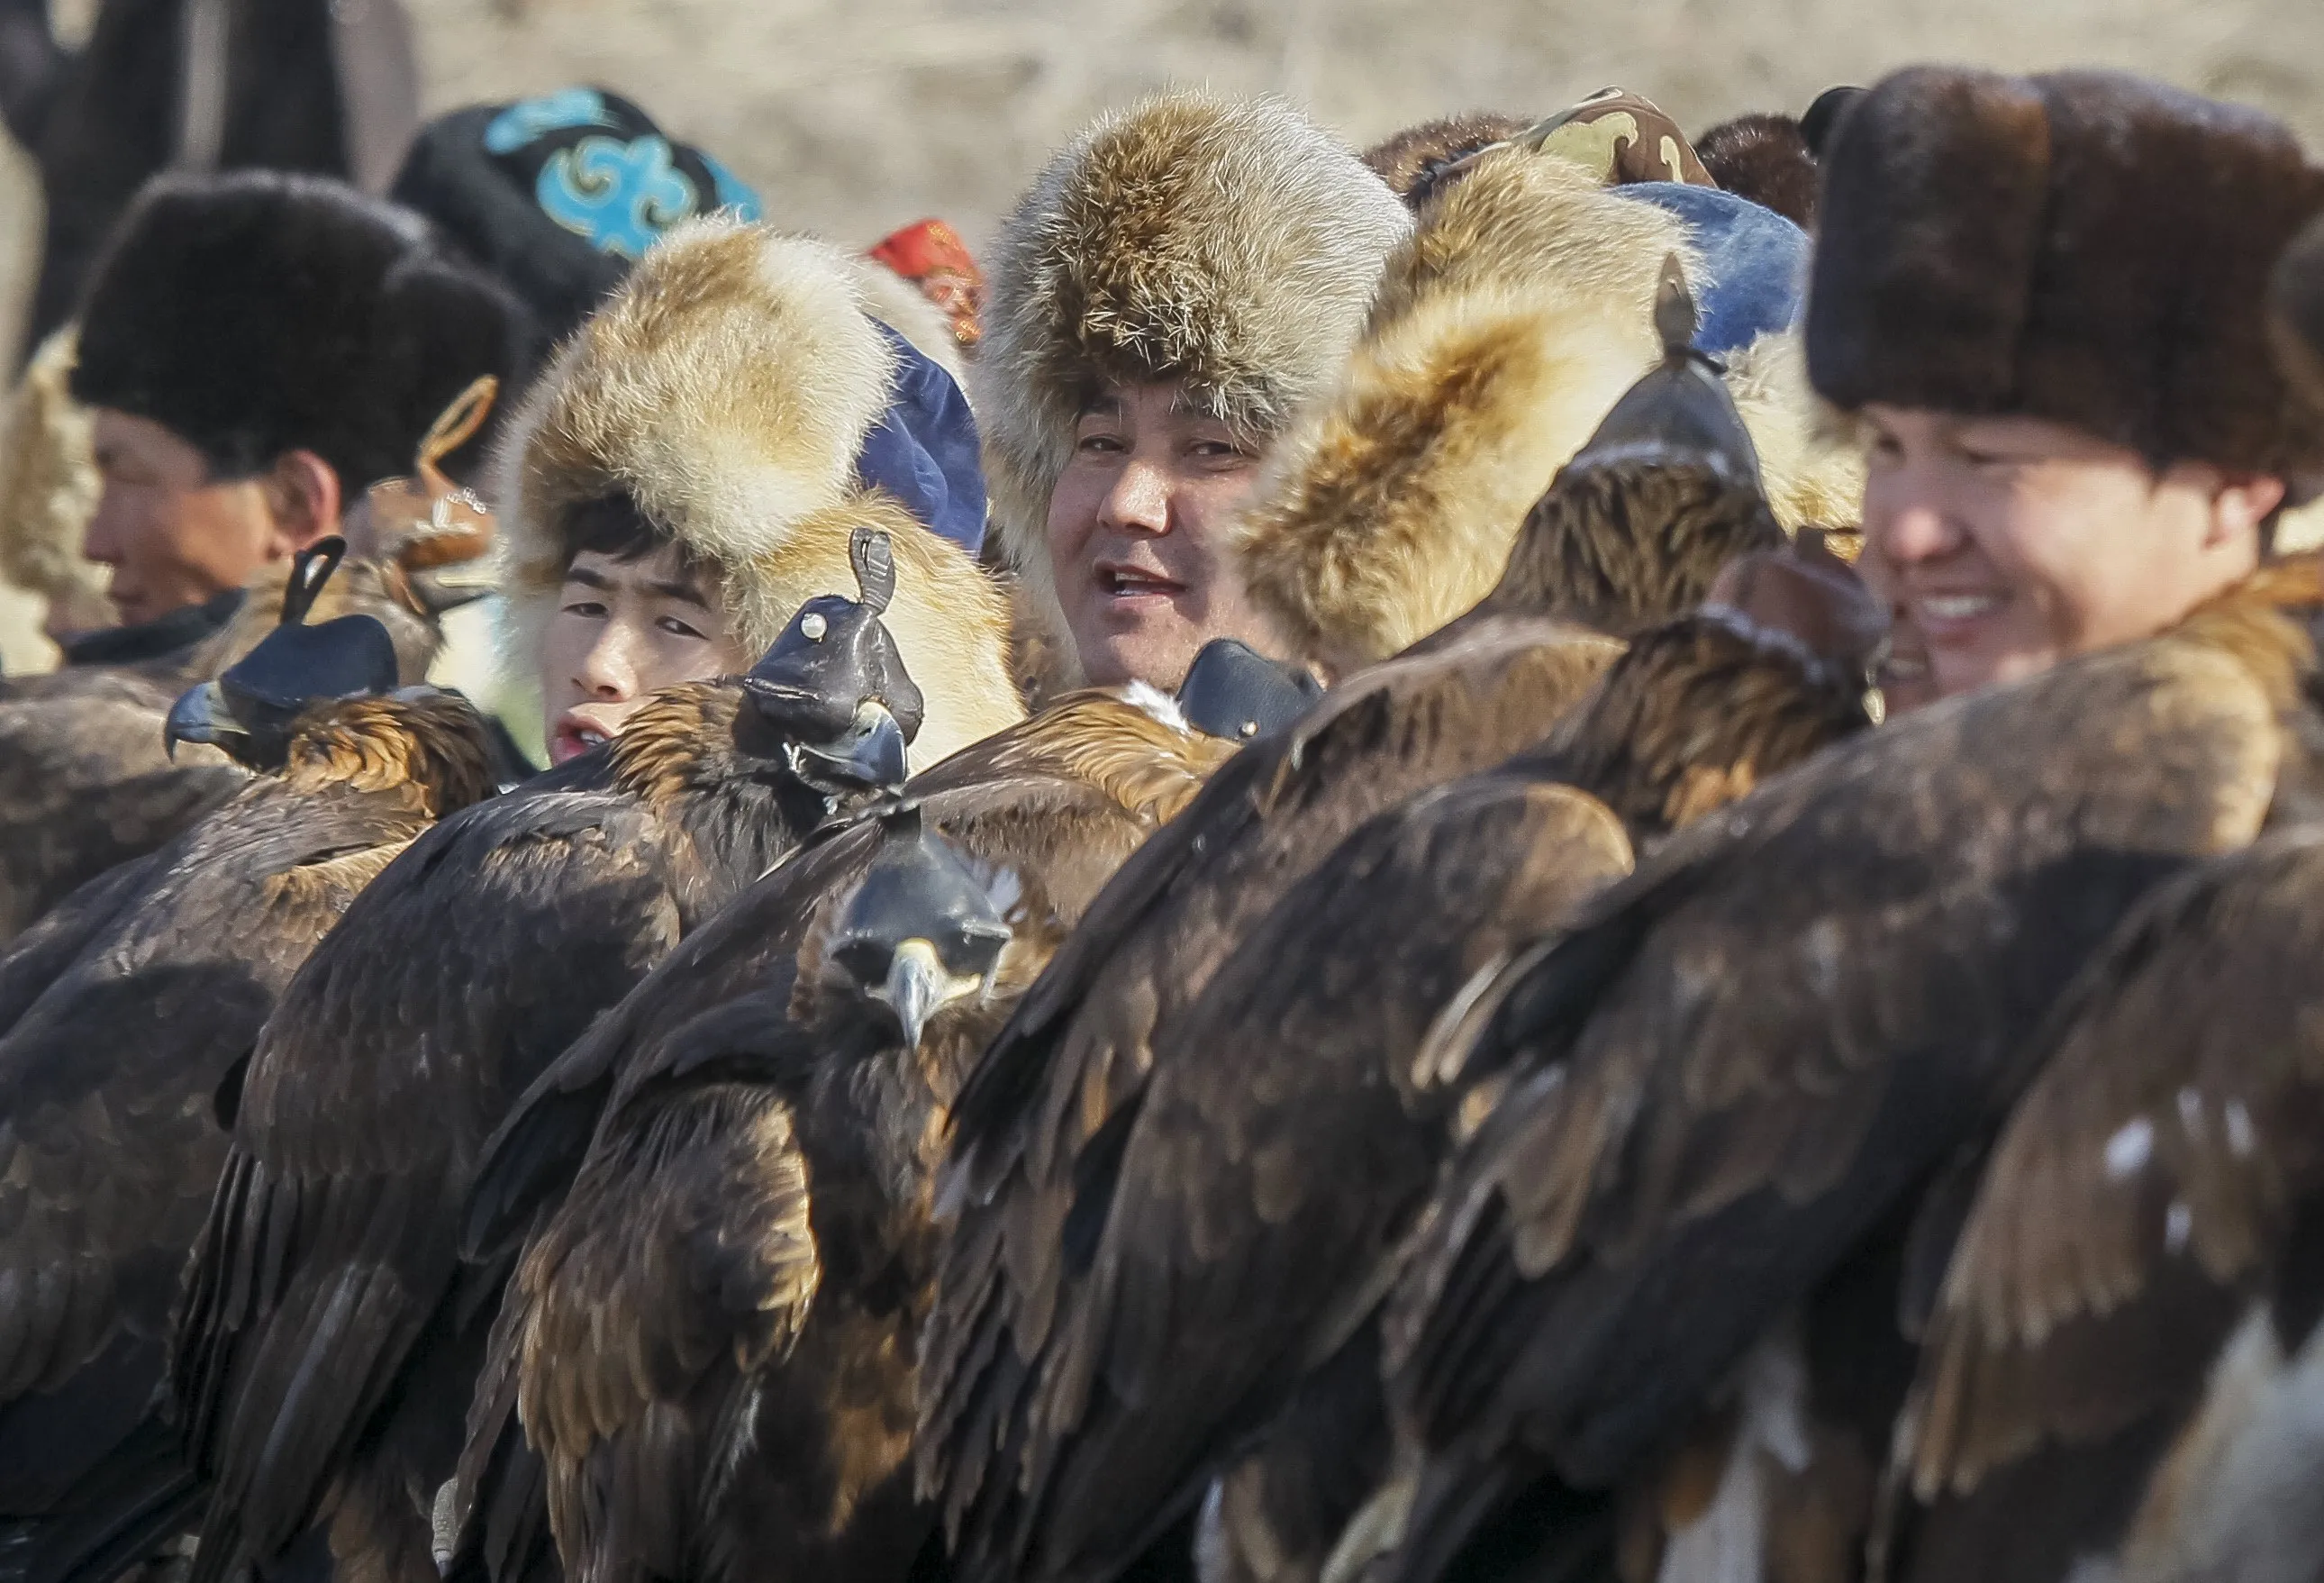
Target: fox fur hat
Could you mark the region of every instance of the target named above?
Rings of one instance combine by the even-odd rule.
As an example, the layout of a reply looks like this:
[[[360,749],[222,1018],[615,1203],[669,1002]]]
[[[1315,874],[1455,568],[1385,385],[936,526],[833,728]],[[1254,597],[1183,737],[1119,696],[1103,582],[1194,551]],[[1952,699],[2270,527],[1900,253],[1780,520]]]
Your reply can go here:
[[[1364,334],[1335,389],[1275,451],[1254,505],[1236,524],[1236,546],[1251,595],[1305,657],[1339,672],[1389,656],[1467,610],[1496,584],[1526,513],[1620,396],[1660,358],[1652,310],[1664,261],[1675,254],[1702,296],[1706,272],[1687,224],[1671,208],[1600,186],[1596,174],[1566,159],[1512,145],[1484,153],[1423,209],[1418,230],[1391,258]],[[1730,387],[1759,451],[1768,497],[1784,524],[1852,525],[1860,514],[1861,464],[1821,440],[1791,331],[1764,333],[1728,360]]]
[[[1821,232],[1807,319],[1810,370],[1817,390],[1843,410],[1876,402],[1964,413],[2018,413],[2063,422],[2161,461],[2185,458],[2285,479],[2302,498],[2324,479],[2324,408],[2288,389],[2269,358],[2266,310],[2268,273],[2293,233],[2324,208],[2324,175],[2273,118],[2126,75],[2077,71],[2028,78],[1932,66],[1892,74],[1846,111],[1825,154]]]
[[[1410,231],[1411,218],[1393,192],[1349,150],[1284,105],[1175,91],[1102,118],[1056,156],[1019,202],[991,250],[985,332],[973,375],[998,554],[1021,579],[1025,607],[1056,629],[1060,657],[1072,655],[1045,540],[1048,501],[1070,456],[1075,424],[1087,399],[1108,384],[1176,380],[1241,433],[1261,442],[1285,430],[1298,408],[1333,381],[1361,324],[1388,252]]]
[[[885,618],[928,702],[927,721],[911,751],[916,769],[1022,716],[1008,669],[1007,598],[962,547],[926,528],[893,495],[862,481],[858,458],[889,412],[902,356],[889,331],[956,376],[959,354],[940,312],[888,270],[817,241],[715,217],[684,223],[647,253],[543,374],[513,421],[500,462],[501,586],[510,603],[509,681],[529,683],[537,672],[542,630],[577,547],[582,509],[617,496],[717,578],[726,611],[746,649],[763,651],[809,597],[855,592],[848,553],[851,529],[864,523],[890,530],[898,572],[897,593]]]

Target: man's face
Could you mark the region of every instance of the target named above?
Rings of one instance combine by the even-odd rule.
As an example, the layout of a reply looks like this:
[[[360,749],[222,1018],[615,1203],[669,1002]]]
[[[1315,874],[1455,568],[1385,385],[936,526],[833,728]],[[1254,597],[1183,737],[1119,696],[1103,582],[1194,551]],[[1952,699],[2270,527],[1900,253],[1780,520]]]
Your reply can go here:
[[[1221,636],[1239,637],[1265,652],[1279,652],[1280,643],[1248,599],[1226,554],[1223,530],[1253,491],[1258,460],[1224,424],[1194,407],[1176,383],[1111,388],[1078,421],[1074,455],[1052,495],[1047,527],[1058,595],[1089,681],[1103,686],[1139,679],[1165,689],[1176,688],[1204,643]]]
[[[241,587],[262,568],[290,554],[297,546],[279,529],[265,490],[258,479],[213,483],[203,455],[161,423],[102,407],[93,413],[96,459],[103,493],[87,530],[83,552],[88,560],[111,567],[110,596],[124,623],[139,624]]]
[[[617,734],[648,693],[679,683],[739,673],[752,661],[731,634],[717,590],[685,569],[676,547],[666,546],[644,557],[624,560],[592,551],[580,552],[570,566],[544,638],[541,664],[545,734],[552,764],[561,764]]]
[[[1872,432],[1864,509],[1865,548],[1858,569],[1895,618],[1899,670],[1916,649],[1927,656],[1926,690],[1942,697],[2033,674],[2070,655],[2153,634],[2174,623],[2194,606],[2248,573],[2257,562],[2260,524],[2283,495],[2277,480],[2232,477],[2204,463],[2175,462],[2158,473],[2136,453],[2060,424],[2026,417],[1972,417],[1874,404],[1865,410]]]

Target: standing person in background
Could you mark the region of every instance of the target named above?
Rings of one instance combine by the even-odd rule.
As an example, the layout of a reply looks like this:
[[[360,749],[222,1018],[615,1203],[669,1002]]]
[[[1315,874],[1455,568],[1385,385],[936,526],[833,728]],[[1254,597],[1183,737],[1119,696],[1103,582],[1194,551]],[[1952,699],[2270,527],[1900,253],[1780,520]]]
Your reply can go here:
[[[196,173],[252,168],[300,171],[344,178],[371,192],[383,191],[418,125],[418,89],[410,25],[398,0],[102,0],[88,45],[69,54],[54,42],[46,0],[0,0],[0,118],[39,163],[48,219],[40,273],[23,348],[35,347],[70,315],[103,241],[146,180],[165,170]]]
[[[2324,175],[2272,117],[2120,74],[2074,71],[2024,79],[1950,68],[1914,68],[1891,76],[1848,109],[1828,145],[1807,332],[1810,376],[1825,399],[1861,415],[1870,441],[1859,572],[1893,610],[1900,654],[1925,651],[1926,675],[1904,679],[1913,692],[1945,696],[2031,675],[2072,654],[2153,634],[2251,571],[2269,551],[2277,514],[2324,486],[2324,409],[2290,391],[2271,363],[2264,316],[2269,270],[2302,221],[2324,209]]]

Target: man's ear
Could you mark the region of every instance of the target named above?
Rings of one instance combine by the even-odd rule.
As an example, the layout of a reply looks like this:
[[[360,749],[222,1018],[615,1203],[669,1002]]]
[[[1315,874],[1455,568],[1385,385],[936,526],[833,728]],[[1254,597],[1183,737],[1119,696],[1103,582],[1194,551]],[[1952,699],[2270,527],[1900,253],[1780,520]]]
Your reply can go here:
[[[2264,549],[2264,525],[2284,502],[2288,487],[2282,479],[2263,475],[2225,474],[2212,497],[2209,541],[2215,545],[2249,541]]]
[[[264,476],[263,483],[272,522],[269,560],[281,560],[340,530],[343,503],[340,480],[334,467],[316,453],[302,449],[281,452]]]

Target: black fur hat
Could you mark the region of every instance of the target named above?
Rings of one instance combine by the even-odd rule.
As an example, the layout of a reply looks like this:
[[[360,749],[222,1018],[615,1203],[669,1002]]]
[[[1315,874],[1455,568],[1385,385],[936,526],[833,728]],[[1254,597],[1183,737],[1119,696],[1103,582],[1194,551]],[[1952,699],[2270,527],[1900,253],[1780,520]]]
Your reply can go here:
[[[418,442],[447,403],[484,373],[512,382],[524,370],[534,338],[528,314],[503,286],[446,253],[423,218],[325,178],[269,171],[157,179],[142,192],[106,245],[84,302],[74,396],[161,423],[203,453],[219,477],[248,477],[291,449],[311,449],[333,466],[350,496],[381,477],[409,472]],[[485,441],[474,440],[452,458],[455,474],[484,453]]]
[[[2271,362],[2266,310],[2269,273],[2293,232],[2324,207],[2324,179],[2283,125],[2265,116],[2121,74],[2075,71],[2024,79],[1960,69],[1914,68],[1889,77],[1846,110],[1824,158],[1821,223],[1808,319],[1808,363],[1816,389],[1843,409],[1873,401],[1967,413],[2020,413],[2067,423],[2161,461],[2186,458],[2283,478],[2306,494],[2324,471],[2324,409],[2288,389]]]

